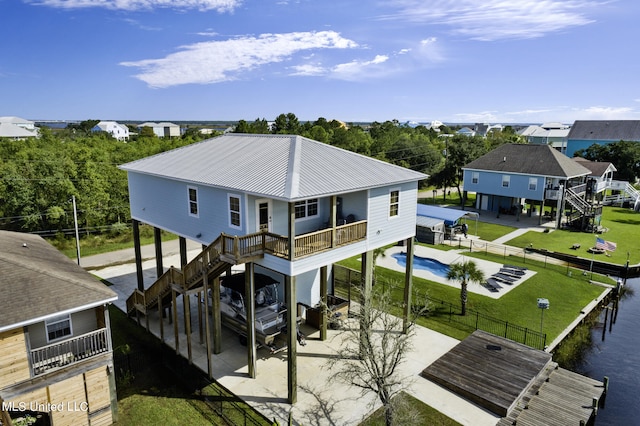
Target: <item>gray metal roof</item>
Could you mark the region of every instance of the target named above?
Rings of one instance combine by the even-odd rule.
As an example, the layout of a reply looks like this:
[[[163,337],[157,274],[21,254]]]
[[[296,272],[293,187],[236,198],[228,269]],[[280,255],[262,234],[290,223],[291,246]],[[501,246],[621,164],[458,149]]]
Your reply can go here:
[[[575,140],[589,140],[612,141],[640,141],[640,120],[577,120],[573,125],[568,135],[568,139]]]
[[[350,192],[383,186],[427,179],[427,175],[296,135],[228,134],[122,165],[120,168],[129,172],[146,174],[198,184],[234,190],[256,195],[291,201]]]
[[[463,169],[469,169],[500,172],[567,178],[571,178],[591,174],[590,170],[546,144],[504,144],[490,152],[466,165]]]
[[[107,303],[117,299],[116,293],[61,253],[39,236],[15,232],[0,231],[0,332],[18,326],[34,323],[63,312],[72,312]]]

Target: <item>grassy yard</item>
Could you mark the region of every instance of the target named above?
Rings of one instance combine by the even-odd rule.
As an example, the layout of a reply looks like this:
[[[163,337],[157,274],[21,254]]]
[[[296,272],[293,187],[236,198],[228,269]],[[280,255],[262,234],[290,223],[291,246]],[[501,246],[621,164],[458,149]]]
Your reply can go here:
[[[403,406],[407,406],[411,407],[414,416],[409,423],[403,419],[398,419],[398,424],[420,424],[429,425],[452,426],[458,426],[460,424],[440,412],[416,399],[407,393],[401,392],[394,398],[397,398],[396,402]],[[384,409],[380,407],[359,426],[385,426]]]
[[[596,237],[617,243],[617,251],[609,252],[609,256],[601,255],[595,255],[596,259],[618,264],[625,264],[628,252],[631,265],[640,263],[640,247],[638,243],[640,236],[640,214],[628,209],[607,206],[603,208],[603,212],[601,225],[610,230],[602,234],[594,234],[564,230],[557,230],[547,233],[542,233],[530,231],[508,242],[509,245],[523,248],[531,245],[535,248],[574,254],[584,258],[591,258],[592,254],[588,253],[587,249],[594,246]],[[580,248],[576,250],[571,250],[572,244],[580,244]]]

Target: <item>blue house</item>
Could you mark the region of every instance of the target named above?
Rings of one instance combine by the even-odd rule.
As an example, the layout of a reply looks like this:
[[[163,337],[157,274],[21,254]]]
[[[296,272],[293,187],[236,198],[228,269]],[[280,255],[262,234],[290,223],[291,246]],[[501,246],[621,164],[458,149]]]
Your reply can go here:
[[[570,202],[573,208],[583,215],[592,215],[593,212],[584,199],[587,192],[587,178],[592,172],[586,167],[562,154],[548,145],[505,144],[466,165],[463,169],[464,192],[476,192],[476,209],[501,214],[513,214],[519,216],[525,205],[530,204],[528,215],[532,212],[535,205],[539,207],[538,213],[544,211],[545,204],[553,206],[561,205],[556,218],[558,220],[565,201]]]
[[[605,145],[621,141],[640,141],[640,120],[577,120],[573,125],[567,136],[567,142],[565,155],[572,157],[576,151],[587,148],[594,144]]]
[[[172,293],[191,294],[213,292],[215,302],[219,284],[216,277],[230,270],[232,265],[243,264],[245,269],[245,288],[248,310],[252,310],[254,278],[257,274],[266,275],[278,282],[286,299],[288,330],[289,402],[296,402],[295,324],[299,305],[324,309],[331,289],[332,264],[355,255],[361,255],[365,289],[371,286],[373,250],[404,239],[411,250],[416,230],[417,185],[426,175],[299,136],[228,134],[126,164],[119,167],[128,173],[130,205],[136,243],[139,223],[149,224],[156,229],[156,257],[158,281],[146,290],[142,281],[141,262],[138,255],[138,290],[127,301],[128,311],[151,315],[172,304]],[[172,268],[165,272],[161,260],[160,229],[179,236],[183,261],[180,269]],[[256,344],[251,311],[247,315],[248,364],[250,377],[255,377]],[[186,261],[186,239],[202,243],[204,251],[190,262]],[[214,330],[211,351],[220,351],[220,332]],[[326,337],[326,323],[320,327],[321,338]],[[214,324],[220,324],[214,301]],[[407,282],[409,286],[411,271],[407,269]]]

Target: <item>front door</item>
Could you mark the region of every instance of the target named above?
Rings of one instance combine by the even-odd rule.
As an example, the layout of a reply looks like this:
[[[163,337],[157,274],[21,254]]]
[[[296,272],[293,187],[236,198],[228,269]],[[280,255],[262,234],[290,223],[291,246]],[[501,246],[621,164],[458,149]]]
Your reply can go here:
[[[271,231],[271,200],[257,200],[256,207],[257,231]]]

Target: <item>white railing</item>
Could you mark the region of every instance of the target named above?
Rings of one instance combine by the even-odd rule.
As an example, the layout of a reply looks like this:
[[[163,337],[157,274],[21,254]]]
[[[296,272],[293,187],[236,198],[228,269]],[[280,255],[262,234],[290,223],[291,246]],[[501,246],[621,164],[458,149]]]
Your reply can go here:
[[[75,363],[93,356],[110,351],[110,344],[108,336],[107,329],[103,328],[86,334],[60,342],[31,350],[31,361],[33,376],[42,374],[52,369],[58,368]]]

